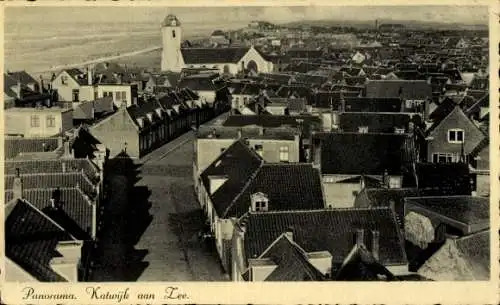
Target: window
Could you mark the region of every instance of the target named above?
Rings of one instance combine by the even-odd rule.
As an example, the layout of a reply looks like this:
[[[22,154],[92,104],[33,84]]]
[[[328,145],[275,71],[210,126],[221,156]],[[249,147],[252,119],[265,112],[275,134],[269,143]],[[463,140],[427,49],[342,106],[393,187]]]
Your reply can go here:
[[[395,127],[395,133],[398,134],[403,134],[405,133],[405,129],[403,128],[399,128]]]
[[[289,160],[289,147],[287,146],[281,146],[280,149],[279,154],[280,162],[288,162]]]
[[[72,92],[72,101],[74,102],[78,102],[79,100],[79,89],[73,89]]]
[[[258,154],[262,157],[263,155],[263,146],[259,144],[258,144],[254,146],[255,148],[255,150],[257,153]]]
[[[31,118],[31,127],[40,127],[40,119],[38,115],[32,115]]]
[[[435,163],[455,163],[460,161],[460,155],[457,153],[433,153],[432,158],[432,162]]]
[[[390,177],[389,180],[389,188],[401,188],[401,182],[399,178],[397,177]]]
[[[448,130],[448,142],[451,143],[463,143],[464,141],[464,131],[461,129],[452,129]]]
[[[121,101],[121,92],[115,92],[115,100],[117,101]]]
[[[256,201],[255,204],[255,210],[256,212],[267,211],[267,202],[265,201]]]
[[[358,132],[361,133],[368,133],[368,126],[359,126],[358,128]]]
[[[175,30],[172,30],[172,37],[175,38],[176,37],[176,33]]]
[[[55,116],[51,115],[49,115],[46,120],[47,127],[55,127]]]
[[[61,84],[64,85],[68,85],[68,77],[64,75],[62,76],[61,77]]]

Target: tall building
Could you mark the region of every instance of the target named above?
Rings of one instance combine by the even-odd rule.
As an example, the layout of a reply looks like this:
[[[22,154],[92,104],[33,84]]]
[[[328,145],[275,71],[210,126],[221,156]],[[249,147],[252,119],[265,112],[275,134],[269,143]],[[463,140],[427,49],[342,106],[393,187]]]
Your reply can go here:
[[[184,66],[183,58],[181,52],[181,28],[180,23],[176,16],[172,15],[168,15],[164,20],[161,25],[162,39],[163,46],[161,64],[161,71],[174,71],[179,72]]]

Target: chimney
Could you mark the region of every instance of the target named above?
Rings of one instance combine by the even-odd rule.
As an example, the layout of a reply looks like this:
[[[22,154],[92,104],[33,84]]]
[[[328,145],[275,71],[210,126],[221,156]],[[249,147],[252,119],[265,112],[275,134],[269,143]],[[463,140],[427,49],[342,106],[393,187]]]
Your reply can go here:
[[[380,234],[378,230],[373,230],[372,233],[372,254],[374,258],[378,261],[379,259],[379,246]]]
[[[66,173],[66,163],[64,162],[62,162],[62,172],[65,173]]]
[[[364,244],[364,230],[362,229],[357,229],[356,232],[356,244],[358,247]]]
[[[92,68],[93,67],[89,66],[87,68],[87,84],[90,86],[94,85],[93,84],[93,77]]]
[[[58,138],[58,147],[62,147],[63,145],[63,138],[64,137],[60,136]]]
[[[260,126],[259,127],[259,135],[262,135],[260,136],[264,135],[265,131],[264,132],[264,127]]]
[[[240,128],[237,132],[237,138],[240,139],[242,138],[242,131]]]
[[[388,172],[388,171],[389,170],[385,169],[382,177],[382,181],[384,185],[384,187],[389,188],[390,186],[390,178]]]
[[[17,90],[16,94],[18,99],[22,99],[22,94],[21,90],[22,88],[20,80],[18,80],[17,83]]]
[[[70,143],[69,139],[65,139],[64,144],[64,156],[67,157],[71,156],[71,152]]]
[[[292,231],[294,231],[293,227],[289,227],[286,231],[285,234],[288,239],[292,241],[293,241],[293,236],[294,232]]]
[[[19,199],[23,198],[23,182],[21,177],[20,176],[20,172],[19,168],[16,168],[16,172],[15,177],[13,183],[13,195],[14,199]]]
[[[54,208],[58,208],[60,207],[61,193],[60,189],[58,186],[52,193],[52,198],[50,199],[52,207]]]
[[[40,75],[39,93],[42,94],[43,94],[44,90],[44,84],[43,77]]]

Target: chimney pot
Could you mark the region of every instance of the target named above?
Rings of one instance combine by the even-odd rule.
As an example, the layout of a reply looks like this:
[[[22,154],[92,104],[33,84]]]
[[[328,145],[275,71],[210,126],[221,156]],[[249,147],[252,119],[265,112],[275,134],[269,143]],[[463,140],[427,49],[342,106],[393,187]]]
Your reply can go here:
[[[293,240],[294,231],[293,227],[289,227],[285,233],[286,237],[290,239],[292,242]]]
[[[16,175],[13,182],[13,193],[14,199],[18,199],[23,198],[23,182],[20,176],[20,173],[19,168],[16,168]]]

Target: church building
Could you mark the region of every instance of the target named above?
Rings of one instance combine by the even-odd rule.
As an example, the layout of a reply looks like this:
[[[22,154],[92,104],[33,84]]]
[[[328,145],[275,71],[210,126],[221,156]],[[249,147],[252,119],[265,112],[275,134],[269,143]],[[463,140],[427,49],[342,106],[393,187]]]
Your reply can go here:
[[[273,68],[273,63],[265,59],[253,46],[247,47],[232,47],[210,48],[181,48],[181,36],[182,32],[181,25],[176,16],[172,15],[168,15],[161,24],[163,46],[161,62],[161,71],[168,71],[179,72],[184,68],[213,68],[218,69],[220,73],[227,74],[236,74],[242,71],[252,71],[256,73],[262,72],[267,73],[272,72]]]

